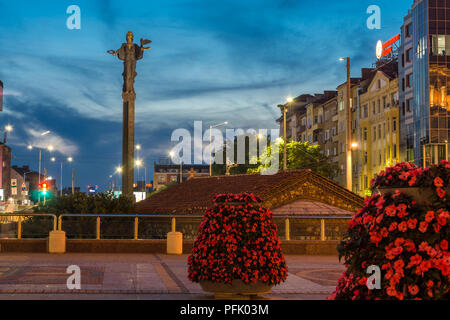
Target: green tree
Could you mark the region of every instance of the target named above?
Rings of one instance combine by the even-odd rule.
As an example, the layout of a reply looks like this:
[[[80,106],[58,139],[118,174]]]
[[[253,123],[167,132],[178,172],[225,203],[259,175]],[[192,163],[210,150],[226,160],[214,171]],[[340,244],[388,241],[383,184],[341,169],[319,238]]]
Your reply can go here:
[[[319,174],[328,178],[333,178],[337,169],[337,165],[332,163],[329,158],[323,154],[319,145],[311,145],[306,142],[291,141],[287,143],[287,169],[289,170],[310,169]],[[258,160],[259,165],[256,169],[250,168],[247,173],[259,173],[264,168],[270,167],[272,151],[273,147],[279,148],[279,169],[283,170],[284,146],[284,142],[269,145]]]

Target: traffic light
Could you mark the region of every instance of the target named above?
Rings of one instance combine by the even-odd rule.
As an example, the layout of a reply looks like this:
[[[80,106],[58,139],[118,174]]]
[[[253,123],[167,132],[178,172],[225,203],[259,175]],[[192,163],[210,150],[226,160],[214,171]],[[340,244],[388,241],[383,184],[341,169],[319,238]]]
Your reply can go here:
[[[46,195],[48,190],[48,186],[47,182],[42,182],[40,185],[41,194],[44,195]]]

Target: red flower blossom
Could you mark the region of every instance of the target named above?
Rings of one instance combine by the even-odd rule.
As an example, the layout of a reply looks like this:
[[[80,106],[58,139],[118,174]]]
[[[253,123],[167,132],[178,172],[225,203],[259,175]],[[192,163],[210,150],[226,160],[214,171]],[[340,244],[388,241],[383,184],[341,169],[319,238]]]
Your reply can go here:
[[[408,291],[412,296],[413,294],[413,296],[418,294],[419,290],[419,287],[416,285],[412,285],[408,286]]]
[[[408,226],[406,222],[405,221],[401,222],[398,226],[398,230],[402,232],[406,232],[408,228]]]
[[[443,189],[439,188],[436,189],[436,190],[439,197],[440,198],[441,198],[445,197],[446,193]]]
[[[426,232],[428,227],[428,223],[424,221],[420,223],[419,227],[419,231],[423,233],[425,233]]]
[[[444,182],[440,177],[436,177],[434,180],[434,185],[439,188],[442,188],[444,186]]]
[[[425,220],[427,223],[431,223],[433,221],[434,217],[434,213],[433,211],[429,211],[426,213]]]
[[[410,230],[411,229],[415,229],[417,225],[417,219],[409,219],[407,223]]]

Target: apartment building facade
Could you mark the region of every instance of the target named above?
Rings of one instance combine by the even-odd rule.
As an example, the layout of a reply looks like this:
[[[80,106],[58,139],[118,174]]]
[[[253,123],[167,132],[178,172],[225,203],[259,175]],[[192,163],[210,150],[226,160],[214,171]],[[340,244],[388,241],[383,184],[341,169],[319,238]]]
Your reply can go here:
[[[398,76],[396,71],[389,72],[385,69],[380,68],[373,75],[366,85],[361,87],[359,98],[358,129],[358,155],[356,160],[358,164],[358,173],[356,179],[353,179],[354,187],[356,183],[356,192],[361,195],[371,195],[370,181],[377,174],[385,168],[396,164],[401,159],[400,152],[398,82]],[[392,62],[397,65],[396,61]]]

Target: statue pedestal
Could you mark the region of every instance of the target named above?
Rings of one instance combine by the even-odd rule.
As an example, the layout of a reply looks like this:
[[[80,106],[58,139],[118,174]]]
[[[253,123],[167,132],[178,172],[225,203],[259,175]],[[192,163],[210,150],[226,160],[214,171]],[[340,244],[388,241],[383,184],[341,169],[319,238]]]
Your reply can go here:
[[[183,252],[183,237],[182,233],[178,232],[169,232],[167,235],[167,254],[172,255],[181,255]]]
[[[66,233],[63,231],[52,231],[49,233],[49,237],[47,241],[47,245],[48,253],[52,253],[61,254],[66,252]]]

